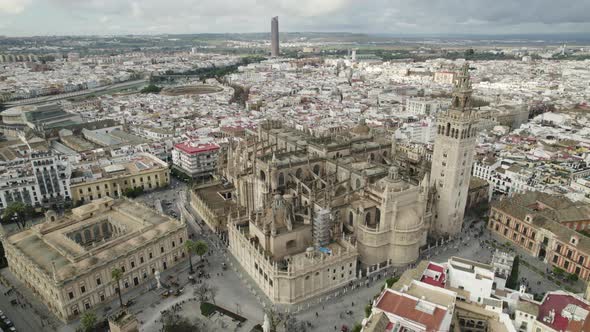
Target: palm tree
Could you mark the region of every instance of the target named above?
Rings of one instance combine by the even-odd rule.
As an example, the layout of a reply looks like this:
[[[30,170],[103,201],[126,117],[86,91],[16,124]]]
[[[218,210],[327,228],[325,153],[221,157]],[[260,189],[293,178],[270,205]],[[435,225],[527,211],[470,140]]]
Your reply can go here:
[[[111,273],[111,275],[112,279],[116,281],[117,285],[117,288],[116,288],[120,302],[120,306],[123,307],[123,304],[121,292],[120,281],[122,277],[123,273],[119,268],[114,268]]]
[[[85,332],[93,331],[97,322],[97,318],[96,314],[92,311],[86,311],[82,316],[80,322],[82,331]]]
[[[201,261],[203,256],[208,252],[208,246],[204,241],[200,240],[195,242],[195,252],[200,258]]]
[[[195,242],[191,240],[187,240],[184,244],[184,247],[188,255],[188,257],[190,268],[190,273],[193,274],[194,272],[191,256],[194,253],[196,253],[196,242]]]
[[[24,203],[16,201],[9,204],[3,212],[2,217],[6,223],[11,220],[14,220],[17,225],[20,229],[26,227],[26,218],[30,213],[31,207],[24,204]]]

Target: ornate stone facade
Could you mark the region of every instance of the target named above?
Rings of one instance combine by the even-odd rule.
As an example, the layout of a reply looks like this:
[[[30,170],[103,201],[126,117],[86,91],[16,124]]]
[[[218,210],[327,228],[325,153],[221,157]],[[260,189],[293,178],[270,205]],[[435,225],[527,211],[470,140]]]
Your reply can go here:
[[[229,143],[227,154],[221,157],[222,176],[235,187],[234,202],[247,210],[238,217],[227,215],[230,250],[242,266],[256,281],[273,302],[295,303],[334,289],[362,274],[367,274],[388,266],[402,266],[416,261],[429,233],[434,236],[447,236],[459,232],[461,228],[475,143],[477,114],[470,109],[471,88],[466,66],[457,82],[451,111],[441,114],[431,169],[427,148],[409,148],[398,142],[385,130],[371,129],[361,120],[359,125],[348,132],[332,132],[314,135],[312,130],[299,130],[283,127],[279,121],[268,121],[259,125],[257,131],[247,130],[245,138]],[[205,205],[214,206],[210,199]],[[224,224],[217,229],[226,229]]]
[[[123,199],[117,200],[106,197],[74,209],[63,217],[51,212],[47,213],[47,220],[26,230],[6,237],[1,236],[11,272],[32,290],[38,297],[56,316],[65,321],[74,319],[81,313],[117,296],[117,284],[111,276],[112,269],[118,268],[124,273],[120,281],[122,292],[151,280],[155,271],[163,271],[179,263],[184,257],[183,241],[187,239],[187,228],[185,223],[163,215],[140,204]]]
[[[471,84],[468,71],[469,65],[465,64],[460,74],[458,75],[450,109],[440,114],[437,119],[437,136],[435,141],[431,167],[431,184],[435,192],[435,206],[433,222],[431,230],[433,234],[441,236],[457,234],[461,230],[469,186],[469,182],[474,155],[479,117],[478,113],[471,108]]]

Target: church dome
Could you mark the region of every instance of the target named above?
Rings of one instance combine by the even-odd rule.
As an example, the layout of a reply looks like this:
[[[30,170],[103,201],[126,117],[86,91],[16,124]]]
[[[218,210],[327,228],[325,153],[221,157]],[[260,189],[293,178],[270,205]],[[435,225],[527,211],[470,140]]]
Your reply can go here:
[[[397,215],[395,226],[396,230],[404,230],[413,229],[419,226],[421,222],[421,219],[418,214],[414,207],[407,207],[399,211]]]
[[[370,132],[370,127],[363,123],[362,123],[351,129],[352,133],[359,135],[368,135]]]

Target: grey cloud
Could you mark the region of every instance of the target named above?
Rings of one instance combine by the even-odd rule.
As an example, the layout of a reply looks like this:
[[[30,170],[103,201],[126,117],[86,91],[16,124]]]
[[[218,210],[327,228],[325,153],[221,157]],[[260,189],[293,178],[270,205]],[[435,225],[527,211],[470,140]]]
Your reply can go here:
[[[12,3],[25,4],[21,11],[35,10],[36,4],[43,3],[74,17],[82,17],[89,21],[119,25],[122,33],[140,33],[149,27],[162,27],[162,32],[171,33],[224,32],[251,32],[268,31],[270,16],[280,15],[282,31],[339,31],[382,33],[491,33],[520,32],[525,33],[563,31],[570,28],[574,32],[589,32],[590,24],[586,14],[590,11],[590,0],[570,0],[563,2],[542,0],[341,0],[165,0],[8,0]],[[87,31],[93,27],[83,26],[80,30]],[[80,24],[80,19],[72,19],[73,24]],[[150,33],[158,30],[151,28]]]

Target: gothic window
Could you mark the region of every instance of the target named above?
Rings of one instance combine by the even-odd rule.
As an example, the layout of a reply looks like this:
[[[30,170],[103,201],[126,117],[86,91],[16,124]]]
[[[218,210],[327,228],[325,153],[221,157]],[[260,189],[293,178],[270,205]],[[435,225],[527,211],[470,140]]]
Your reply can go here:
[[[373,161],[374,161],[375,157],[375,156],[372,152],[370,155],[370,160]]]
[[[365,217],[365,225],[368,225],[371,221],[371,213],[369,212],[368,211]]]
[[[297,178],[301,179],[302,174],[302,170],[303,169],[299,168],[297,169],[295,174]]]
[[[349,226],[353,226],[354,217],[352,212],[349,212],[348,221]]]
[[[266,180],[266,176],[264,171],[262,169],[260,172],[260,180],[264,181]]]
[[[93,232],[94,236],[95,239],[99,239],[101,237],[100,234],[100,227],[99,225],[95,225],[93,228]]]
[[[84,230],[84,237],[86,242],[91,241],[92,239],[91,231],[89,229],[85,229],[87,230]]]
[[[285,180],[284,175],[283,173],[279,173],[278,180],[278,184],[279,186],[283,186],[285,184]]]
[[[376,224],[379,224],[380,220],[380,209],[378,208],[376,208],[375,221]]]
[[[102,229],[104,237],[108,237],[109,232],[110,233],[108,224],[107,223],[103,223],[102,225]]]
[[[288,242],[287,240],[286,247],[288,249],[295,248],[296,246],[296,240],[289,240]]]
[[[313,173],[317,175],[321,174],[320,173],[320,167],[317,163],[313,168]]]

